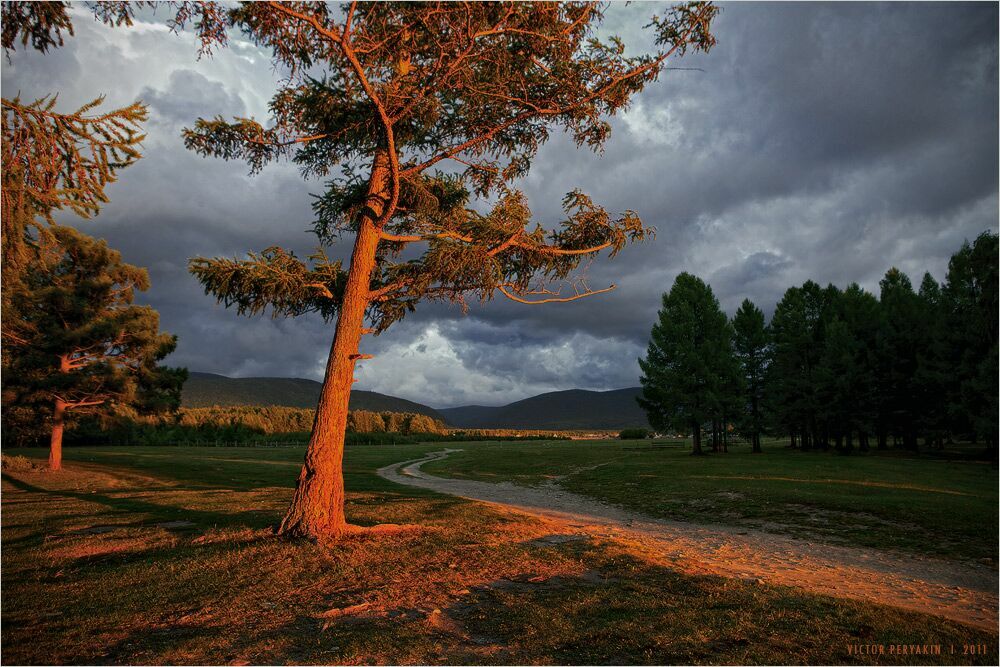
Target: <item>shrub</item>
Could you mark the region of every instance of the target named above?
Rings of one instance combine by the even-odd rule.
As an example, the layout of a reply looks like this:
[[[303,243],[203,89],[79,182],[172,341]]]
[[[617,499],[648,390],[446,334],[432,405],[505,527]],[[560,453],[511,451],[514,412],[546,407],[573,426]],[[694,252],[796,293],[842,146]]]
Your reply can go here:
[[[11,456],[4,454],[2,456],[2,470],[17,471],[21,472],[34,470],[40,468],[27,457],[21,455]]]
[[[647,439],[652,435],[648,429],[642,428],[628,428],[622,430],[619,434],[619,438],[622,440]]]

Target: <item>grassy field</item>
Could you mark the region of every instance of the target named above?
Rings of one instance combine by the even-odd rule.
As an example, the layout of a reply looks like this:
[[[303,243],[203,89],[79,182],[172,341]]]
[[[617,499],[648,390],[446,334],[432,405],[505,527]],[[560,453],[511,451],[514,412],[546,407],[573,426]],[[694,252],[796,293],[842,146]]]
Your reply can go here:
[[[998,476],[995,464],[901,456],[899,452],[846,456],[825,452],[801,452],[772,443],[763,454],[753,455],[745,445],[732,446],[729,453],[692,457],[687,443],[677,442],[655,450],[648,441],[605,441],[589,443],[501,444],[467,447],[443,460],[424,465],[424,470],[436,475],[533,485],[555,480],[566,489],[663,518],[752,528],[833,543],[896,549],[945,557],[978,559],[995,565],[998,547]]]
[[[634,555],[618,544],[587,540],[554,544],[542,539],[553,531],[547,523],[460,500],[396,486],[373,474],[378,467],[442,448],[438,445],[348,448],[349,519],[358,525],[401,524],[323,545],[276,539],[270,531],[289,499],[303,449],[125,448],[70,448],[65,472],[3,472],[2,651],[6,663],[424,663],[885,663],[997,663],[997,635],[932,617],[717,577],[685,575]],[[477,459],[485,477],[537,482],[556,471],[613,460],[638,465],[627,445],[586,445],[568,461],[543,462],[560,452],[552,446],[463,443],[467,453],[453,462],[455,475]],[[942,656],[850,656],[848,646],[876,644],[942,644]],[[599,476],[609,465],[566,478],[566,483],[600,486]],[[969,657],[960,653],[964,644],[984,644],[984,654]],[[639,454],[671,461],[675,452],[649,451]],[[671,466],[655,464],[665,474]]]

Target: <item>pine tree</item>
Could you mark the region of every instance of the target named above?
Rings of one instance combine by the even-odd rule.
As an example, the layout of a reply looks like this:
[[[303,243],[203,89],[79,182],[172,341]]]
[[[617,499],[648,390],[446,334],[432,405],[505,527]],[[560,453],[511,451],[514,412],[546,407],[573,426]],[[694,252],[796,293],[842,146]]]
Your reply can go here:
[[[765,420],[763,411],[765,391],[765,379],[768,363],[770,345],[764,313],[749,300],[745,298],[732,321],[734,355],[739,366],[741,398],[741,409],[740,429],[750,441],[754,453],[761,453],[761,435],[764,430]]]
[[[949,429],[948,408],[949,376],[950,372],[947,350],[946,309],[940,286],[930,273],[925,273],[920,285],[917,304],[921,335],[917,338],[916,367],[913,383],[917,429],[928,443],[932,443],[941,448]]]
[[[923,331],[921,327],[919,298],[913,290],[910,280],[903,272],[894,267],[889,269],[880,283],[881,293],[880,297],[881,313],[878,336],[878,353],[880,361],[881,399],[883,428],[902,440],[905,449],[916,450],[918,446],[916,424],[917,414],[914,399],[915,389],[914,380],[918,366],[918,351]]]
[[[693,434],[693,454],[702,455],[701,430],[704,423],[717,421],[722,413],[727,381],[733,367],[731,344],[732,334],[729,323],[710,287],[694,275],[683,273],[677,277],[669,293],[664,294],[657,322],[652,329],[646,357],[640,359],[642,395],[638,400],[652,426],[659,431],[674,429]]]
[[[66,422],[72,415],[112,411],[119,406],[135,406],[152,411],[176,409],[186,371],[156,366],[176,345],[175,336],[158,333],[158,315],[151,307],[132,305],[135,291],[149,288],[146,270],[123,263],[119,254],[105,244],[67,227],[54,226],[49,229],[53,243],[46,244],[12,293],[11,308],[23,323],[29,339],[12,361],[5,378],[5,391],[16,405],[40,410],[47,403],[52,414],[49,465],[54,471],[61,468],[62,438]]]
[[[984,232],[970,245],[967,241],[951,259],[942,296],[947,315],[946,326],[948,332],[950,365],[954,374],[953,389],[949,401],[952,418],[958,427],[978,438],[983,438],[996,450],[998,421],[998,235],[990,232]]]
[[[801,406],[800,350],[806,343],[802,340],[805,328],[801,289],[797,287],[790,287],[783,295],[776,307],[769,326],[769,335],[772,341],[772,359],[768,368],[766,402],[773,432],[790,434],[792,448],[798,445],[796,438],[801,432],[804,410]]]
[[[798,287],[789,288],[777,305],[770,325],[772,345],[772,362],[769,367],[768,404],[777,426],[791,435],[794,446],[798,435],[800,447],[807,450],[818,444],[820,406],[817,393],[817,373],[822,355],[822,321],[826,305],[824,290],[811,280]]]
[[[849,388],[854,373],[853,368],[855,357],[855,341],[851,336],[846,324],[840,319],[835,319],[826,326],[826,339],[816,376],[818,385],[817,394],[819,398],[824,424],[833,434],[837,450],[849,452],[853,450],[850,421],[851,398]],[[846,448],[844,442],[845,434],[847,442]]]
[[[853,436],[857,434],[859,447],[863,451],[868,451],[870,434],[874,432],[877,416],[876,408],[877,374],[876,328],[881,306],[875,296],[853,283],[841,294],[837,316],[842,329],[829,332],[827,343],[827,356],[839,358],[839,386],[836,400],[844,420],[842,427],[848,443],[848,450],[853,449]]]
[[[839,333],[840,327],[837,316],[837,302],[840,292],[831,284],[823,292],[823,305],[818,324],[817,339],[821,341],[813,374],[813,411],[815,418],[814,446],[823,449],[828,449],[832,438],[836,449],[840,450],[843,445],[841,414],[834,400],[838,393],[837,386],[840,380],[839,373],[833,372],[830,366],[834,356],[831,349],[831,334]]]
[[[717,10],[709,4],[686,4],[650,21],[658,51],[629,57],[621,40],[597,38],[603,7],[590,3],[349,3],[336,13],[325,3],[244,3],[228,13],[228,21],[273,53],[275,65],[290,74],[271,102],[272,121],[266,126],[252,119],[200,119],[185,135],[186,146],[202,155],[247,161],[254,173],[273,160],[290,157],[308,177],[336,176],[314,202],[316,235],[323,246],[345,233],[355,237],[349,265],[327,259],[321,250],[308,263],[277,247],[241,260],[196,258],[190,266],[207,291],[244,314],[271,308],[279,317],[313,311],[337,322],[314,428],[294,497],[279,532],[315,538],[344,533],[342,457],[348,401],[362,334],[382,332],[425,299],[464,303],[469,297],[487,301],[498,295],[529,304],[564,302],[603,292],[573,274],[581,262],[606,249],[612,255],[650,234],[633,211],[614,217],[581,192],[571,192],[563,201],[566,218],[551,232],[536,224],[522,194],[512,188],[553,130],[564,130],[581,146],[598,149],[611,131],[607,120],[663,71],[668,57],[713,46],[710,24]],[[486,214],[472,209],[472,196],[494,203]]]

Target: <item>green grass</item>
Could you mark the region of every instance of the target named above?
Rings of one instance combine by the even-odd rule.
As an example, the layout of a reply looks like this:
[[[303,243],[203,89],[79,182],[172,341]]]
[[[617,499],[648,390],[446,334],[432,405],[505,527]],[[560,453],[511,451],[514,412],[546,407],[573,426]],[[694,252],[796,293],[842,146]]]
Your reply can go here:
[[[876,454],[844,456],[828,452],[801,452],[771,443],[762,454],[752,455],[746,445],[731,446],[730,453],[691,457],[686,443],[676,442],[662,449],[651,448],[649,441],[577,442],[538,444],[495,444],[465,448],[446,459],[425,465],[424,470],[437,475],[535,485],[566,475],[557,482],[568,490],[627,507],[655,517],[758,529],[834,543],[893,549],[956,558],[969,558],[997,562],[998,479],[996,466],[983,463]]]
[[[373,474],[377,467],[442,448],[438,445],[349,448],[347,454],[348,516],[355,524],[397,523],[408,527],[356,535],[328,545],[277,539],[270,530],[288,502],[303,449],[127,448],[70,448],[65,472],[5,471],[3,476],[2,651],[10,664],[313,663],[481,664],[602,663],[996,663],[997,635],[933,617],[718,577],[686,575],[643,558],[617,543],[589,540],[542,547],[533,541],[552,531],[545,523],[466,501],[393,485]],[[858,644],[941,644],[943,656],[852,658],[847,647]],[[533,472],[544,448],[519,444],[514,453]],[[949,655],[948,646],[986,645],[984,656]],[[511,446],[464,444],[507,458]],[[588,458],[614,448],[586,447]]]

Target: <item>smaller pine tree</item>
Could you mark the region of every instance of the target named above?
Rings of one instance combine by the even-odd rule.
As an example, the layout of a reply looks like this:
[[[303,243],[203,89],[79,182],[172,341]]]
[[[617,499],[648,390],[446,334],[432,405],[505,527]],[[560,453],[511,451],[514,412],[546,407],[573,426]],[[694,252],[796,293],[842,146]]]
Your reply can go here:
[[[769,340],[763,312],[752,303],[749,299],[745,299],[733,319],[733,345],[734,353],[739,369],[739,386],[741,390],[741,408],[740,429],[751,442],[753,453],[762,452],[760,439],[764,428],[764,418],[763,413],[765,381],[769,350]]]
[[[882,418],[888,430],[896,436],[901,436],[904,448],[916,451],[918,446],[916,429],[917,415],[913,398],[915,390],[914,379],[918,366],[918,350],[925,330],[921,321],[921,304],[908,276],[894,267],[889,269],[880,283],[881,318],[879,322],[877,350],[880,362],[880,376],[883,388]]]
[[[701,428],[703,423],[722,416],[732,374],[731,330],[728,321],[710,287],[692,274],[681,273],[668,294],[664,295],[658,321],[652,329],[646,358],[640,359],[642,395],[638,400],[652,426],[659,431],[674,429],[691,432],[693,436],[693,454],[701,454]]]
[[[159,317],[151,307],[132,305],[135,290],[145,291],[149,284],[146,270],[121,262],[120,254],[101,242],[68,227],[52,226],[51,241],[40,246],[23,281],[15,287],[10,306],[23,323],[28,342],[13,359],[5,381],[5,390],[19,407],[34,406],[36,416],[46,404],[51,412],[50,469],[60,470],[63,431],[70,416],[86,413],[109,413],[121,406],[137,406],[160,412],[177,407],[186,371],[161,367],[156,364],[176,347],[176,337],[159,332]]]

